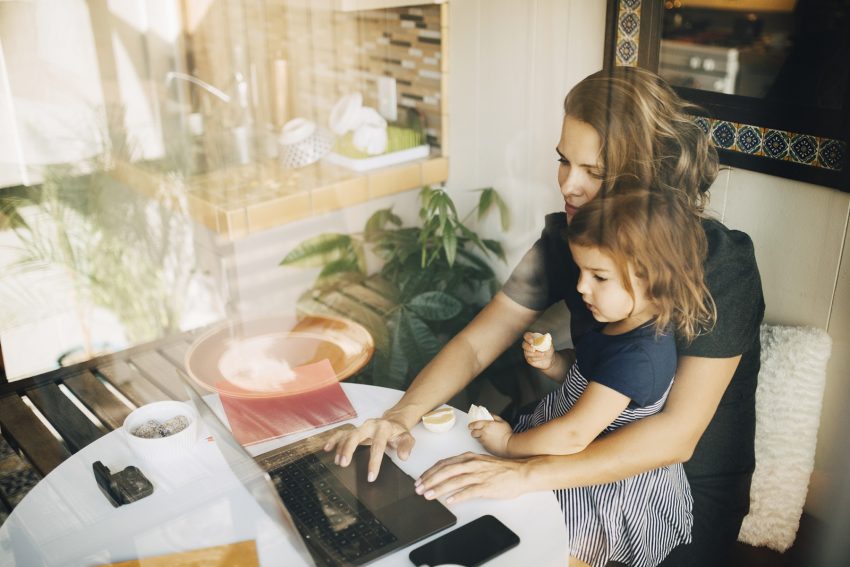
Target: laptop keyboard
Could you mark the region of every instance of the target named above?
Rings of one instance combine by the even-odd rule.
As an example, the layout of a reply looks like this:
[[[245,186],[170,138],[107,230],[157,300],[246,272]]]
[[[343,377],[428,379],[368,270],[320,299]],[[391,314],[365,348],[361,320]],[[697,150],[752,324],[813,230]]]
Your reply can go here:
[[[327,468],[315,454],[295,455],[295,460],[275,467],[269,473],[288,510],[297,524],[304,537],[329,555],[332,563],[355,563],[359,559],[398,540],[382,523],[378,518],[358,501]]]

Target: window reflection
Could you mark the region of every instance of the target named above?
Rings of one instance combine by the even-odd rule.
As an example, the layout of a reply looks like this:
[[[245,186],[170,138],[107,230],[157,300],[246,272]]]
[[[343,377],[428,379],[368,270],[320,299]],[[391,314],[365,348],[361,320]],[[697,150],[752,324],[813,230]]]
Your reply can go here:
[[[674,85],[710,91],[832,109],[842,108],[847,86],[843,77],[836,77],[835,72],[850,55],[847,33],[849,3],[832,0],[780,0],[769,2],[761,0],[732,1],[728,0],[699,0],[666,3],[664,12],[659,73]]]

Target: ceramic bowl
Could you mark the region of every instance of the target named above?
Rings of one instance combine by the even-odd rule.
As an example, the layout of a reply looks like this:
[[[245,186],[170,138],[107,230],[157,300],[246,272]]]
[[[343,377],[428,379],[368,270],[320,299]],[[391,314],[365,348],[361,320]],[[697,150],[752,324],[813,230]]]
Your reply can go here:
[[[160,401],[144,405],[131,412],[125,419],[122,428],[128,444],[134,453],[142,459],[154,461],[172,459],[183,454],[192,448],[197,441],[198,433],[198,415],[194,407],[187,403],[176,401]],[[179,432],[163,437],[145,438],[133,434],[139,427],[152,420],[162,424],[170,419],[181,415],[188,418],[189,424]]]
[[[279,138],[280,152],[280,159],[283,166],[287,168],[299,168],[314,163],[330,152],[333,145],[333,136],[327,131],[317,126],[314,122],[301,118],[296,118],[286,123]]]

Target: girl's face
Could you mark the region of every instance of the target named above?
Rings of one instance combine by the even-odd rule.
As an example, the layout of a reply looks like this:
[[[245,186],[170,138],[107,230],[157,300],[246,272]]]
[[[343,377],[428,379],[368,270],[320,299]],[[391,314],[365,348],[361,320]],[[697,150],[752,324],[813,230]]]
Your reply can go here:
[[[594,317],[597,321],[609,323],[622,322],[629,320],[642,323],[650,319],[656,312],[654,304],[648,299],[645,281],[634,275],[633,266],[629,264],[629,278],[634,298],[626,290],[613,259],[598,248],[569,244],[573,257],[580,270],[580,275],[577,289]]]
[[[581,206],[591,201],[598,193],[601,187],[604,171],[601,162],[601,145],[599,136],[594,127],[587,123],[570,116],[565,116],[563,124],[561,138],[556,148],[559,163],[558,172],[558,181],[565,204],[565,211],[569,222]]]

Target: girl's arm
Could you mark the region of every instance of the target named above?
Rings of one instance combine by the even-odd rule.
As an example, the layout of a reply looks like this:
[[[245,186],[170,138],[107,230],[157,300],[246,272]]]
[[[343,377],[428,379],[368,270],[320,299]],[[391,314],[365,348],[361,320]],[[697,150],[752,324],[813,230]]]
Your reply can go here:
[[[608,387],[595,382],[590,382],[587,388],[570,410],[564,415],[521,433],[505,434],[504,425],[497,422],[474,422],[470,425],[473,437],[477,438],[488,451],[499,456],[518,458],[539,455],[569,455],[582,451],[609,425],[621,414],[630,401],[628,397]]]
[[[527,363],[541,372],[548,378],[558,383],[562,383],[566,377],[566,373],[574,361],[576,356],[574,349],[564,349],[556,352],[552,346],[546,351],[541,352],[535,349],[532,344],[533,336],[531,332],[526,332],[523,337],[522,347],[525,359]]]
[[[570,455],[534,457],[522,460],[512,460],[468,453],[440,461],[417,480],[417,491],[430,499],[452,494],[450,501],[457,502],[477,498],[506,498],[530,491],[573,487],[614,482],[659,467],[688,460],[713,416],[740,360],[740,355],[728,358],[713,358],[689,356],[680,357],[675,381],[664,408],[660,413],[638,420],[596,440],[583,451]]]

